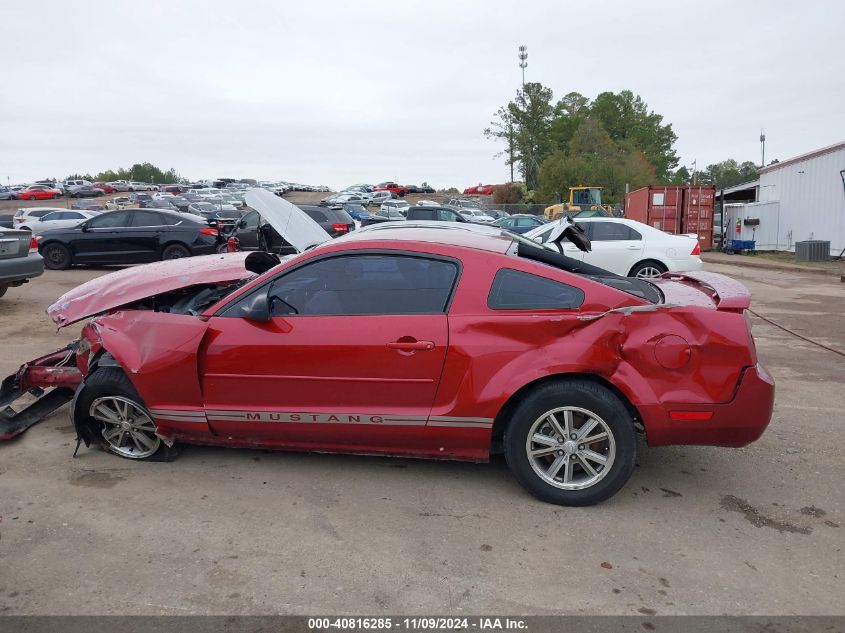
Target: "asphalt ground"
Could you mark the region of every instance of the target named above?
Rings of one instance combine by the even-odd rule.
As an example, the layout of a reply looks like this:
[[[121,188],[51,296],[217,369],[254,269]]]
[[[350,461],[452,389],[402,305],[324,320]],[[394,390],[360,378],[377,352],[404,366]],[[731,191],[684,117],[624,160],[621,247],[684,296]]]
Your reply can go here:
[[[0,445],[0,614],[845,614],[842,596],[845,535],[843,497],[845,426],[845,359],[754,318],[758,355],[778,382],[773,422],[760,441],[741,449],[690,447],[640,448],[639,464],[627,487],[603,505],[580,509],[551,506],[533,499],[511,477],[504,462],[471,464],[190,447],[173,463],[136,463],[85,447],[74,460],[74,433],[64,407],[16,440]],[[845,351],[845,286],[834,276],[709,264],[706,268],[736,277],[752,289],[755,311],[812,339]],[[79,333],[75,325],[57,333],[43,311],[63,292],[108,270],[77,269],[47,273],[0,299],[0,378],[14,371],[23,362],[63,345]]]

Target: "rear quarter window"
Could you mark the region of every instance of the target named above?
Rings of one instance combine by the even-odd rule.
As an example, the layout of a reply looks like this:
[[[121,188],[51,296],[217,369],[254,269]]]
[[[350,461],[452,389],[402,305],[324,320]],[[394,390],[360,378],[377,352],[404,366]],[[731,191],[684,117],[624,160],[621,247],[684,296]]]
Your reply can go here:
[[[543,310],[572,309],[580,307],[585,299],[582,289],[531,274],[509,269],[501,269],[496,275],[489,294],[487,303],[489,308],[496,310]]]

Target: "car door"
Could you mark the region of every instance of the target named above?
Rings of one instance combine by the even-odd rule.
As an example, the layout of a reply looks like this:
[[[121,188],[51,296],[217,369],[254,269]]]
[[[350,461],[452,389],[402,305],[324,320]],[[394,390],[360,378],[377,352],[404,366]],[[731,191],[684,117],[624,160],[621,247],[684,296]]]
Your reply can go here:
[[[208,421],[216,433],[248,441],[319,447],[394,447],[406,445],[409,433],[419,433],[426,423],[438,386],[448,346],[447,308],[458,276],[459,264],[449,259],[392,252],[332,255],[311,260],[286,272],[209,320],[208,341],[200,360],[202,389]],[[242,308],[266,291],[272,316],[267,322],[245,319]]]
[[[46,230],[52,228],[70,228],[78,225],[84,221],[86,217],[77,211],[61,211],[45,215],[40,221],[46,223],[41,226],[40,230]]]
[[[160,246],[164,242],[163,235],[168,228],[162,214],[151,210],[137,210],[132,212],[130,226],[126,231],[126,240],[130,247],[126,254],[127,260],[133,263],[140,263],[159,260]]]
[[[588,230],[588,236],[591,242],[591,251],[583,254],[583,261],[620,275],[626,276],[637,261],[641,259],[644,248],[644,242],[641,235],[622,222],[602,221],[597,220],[582,223]]]
[[[130,218],[130,211],[116,211],[106,213],[91,219],[83,225],[72,239],[70,245],[77,263],[103,263],[119,261],[130,247],[125,238],[125,229],[129,226]]]

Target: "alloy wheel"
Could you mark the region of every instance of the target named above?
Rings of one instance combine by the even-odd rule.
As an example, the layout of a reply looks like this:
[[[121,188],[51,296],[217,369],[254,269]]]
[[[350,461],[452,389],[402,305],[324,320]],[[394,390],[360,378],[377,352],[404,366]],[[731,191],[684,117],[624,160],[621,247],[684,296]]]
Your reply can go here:
[[[152,455],[160,448],[161,440],[156,434],[156,426],[149,414],[142,406],[127,398],[120,396],[99,397],[91,403],[89,415],[103,424],[102,435],[112,451],[124,457],[135,459],[142,459]]]
[[[529,431],[526,442],[526,450],[529,462],[535,473],[545,482],[557,488],[568,490],[579,490],[591,487],[603,479],[611,470],[616,454],[616,441],[608,424],[595,413],[579,407],[561,407],[549,411],[537,418]]]
[[[660,277],[663,271],[655,266],[645,266],[640,269],[636,274],[636,278],[646,279],[650,279]]]

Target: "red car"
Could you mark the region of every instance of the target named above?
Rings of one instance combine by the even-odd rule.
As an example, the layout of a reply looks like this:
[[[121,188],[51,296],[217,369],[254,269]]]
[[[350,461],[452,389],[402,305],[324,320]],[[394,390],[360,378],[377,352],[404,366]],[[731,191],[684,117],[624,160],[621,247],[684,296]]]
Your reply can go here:
[[[487,185],[483,185],[479,184],[479,185],[467,188],[463,192],[464,195],[492,195],[496,185],[489,184]]]
[[[373,187],[373,191],[389,191],[395,195],[399,197],[403,197],[410,192],[409,188],[405,186],[400,185],[394,182],[383,182]]]
[[[104,182],[94,182],[92,187],[102,190],[106,194],[111,194],[117,191],[112,185]]]
[[[301,253],[282,260],[261,252],[194,257],[129,268],[85,283],[61,297],[47,312],[60,328],[94,316],[70,347],[27,363],[0,388],[0,409],[35,387],[55,387],[27,410],[0,423],[0,438],[15,435],[73,395],[71,414],[80,439],[131,459],[172,459],[179,443],[287,450],[372,454],[480,461],[502,451],[515,477],[539,499],[563,505],[589,505],[609,498],[625,484],[635,467],[638,432],[653,446],[681,443],[740,447],[758,439],[769,422],[774,398],[774,382],[758,361],[745,311],[750,297],[743,285],[715,273],[670,275],[651,281],[616,276],[492,227],[409,222],[378,225],[332,241],[309,217],[268,191],[253,191],[246,198]],[[570,241],[590,245],[570,232]]]
[[[43,185],[32,185],[16,193],[19,200],[39,200],[56,199],[62,195],[62,191]]]

